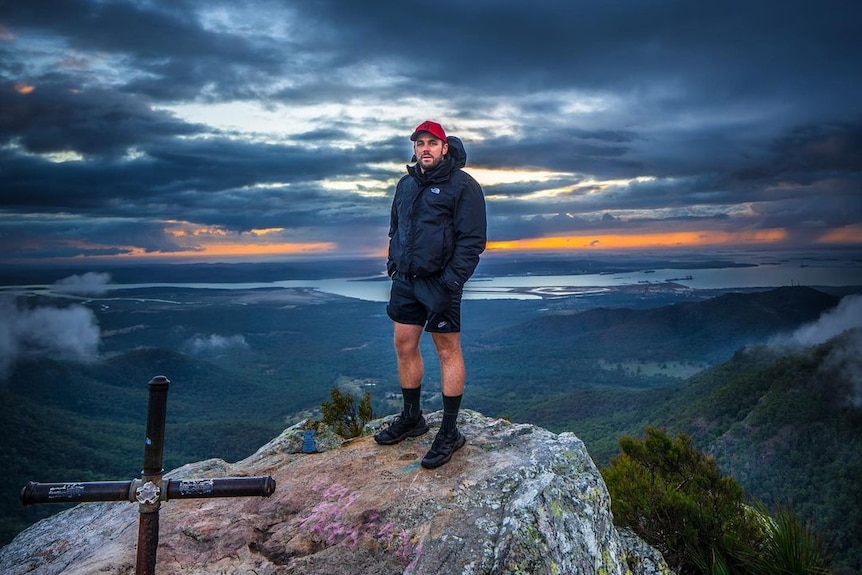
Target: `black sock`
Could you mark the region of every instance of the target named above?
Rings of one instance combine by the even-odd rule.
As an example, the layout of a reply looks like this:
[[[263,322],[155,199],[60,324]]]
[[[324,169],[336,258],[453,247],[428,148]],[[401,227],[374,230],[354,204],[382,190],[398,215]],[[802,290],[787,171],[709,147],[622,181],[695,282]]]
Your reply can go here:
[[[462,397],[462,395],[454,396],[447,396],[444,394],[442,398],[443,400],[443,420],[440,428],[449,432],[456,430],[456,423]]]
[[[421,402],[421,386],[414,389],[401,388],[403,399],[403,413],[405,418],[413,420],[419,418],[421,414],[420,408]]]

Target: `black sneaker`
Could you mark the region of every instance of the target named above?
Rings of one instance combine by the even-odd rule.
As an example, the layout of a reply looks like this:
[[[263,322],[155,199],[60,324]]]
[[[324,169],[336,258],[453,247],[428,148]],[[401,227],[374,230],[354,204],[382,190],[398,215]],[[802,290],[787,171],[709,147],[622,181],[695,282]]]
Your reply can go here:
[[[444,464],[450,460],[454,452],[464,446],[467,441],[457,428],[452,431],[447,433],[442,429],[439,431],[433,443],[431,448],[424,457],[421,462],[422,467],[430,469],[438,467]]]
[[[417,419],[407,419],[402,411],[396,418],[387,428],[381,431],[374,436],[375,441],[379,444],[384,445],[392,445],[400,442],[408,437],[420,436],[429,430],[427,423],[421,413]]]

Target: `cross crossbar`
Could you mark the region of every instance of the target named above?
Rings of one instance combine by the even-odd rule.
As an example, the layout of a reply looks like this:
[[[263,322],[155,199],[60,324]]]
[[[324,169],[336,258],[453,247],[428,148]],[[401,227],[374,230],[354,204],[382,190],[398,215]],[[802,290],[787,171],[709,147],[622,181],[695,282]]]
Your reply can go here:
[[[24,505],[43,503],[71,503],[117,501],[141,502],[138,498],[138,492],[144,493],[142,480],[137,479],[128,481],[118,481],[63,483],[49,483],[29,482],[22,491],[21,500]],[[160,500],[229,497],[254,496],[268,496],[274,492],[275,482],[270,476],[262,477],[215,478],[207,479],[163,479]]]

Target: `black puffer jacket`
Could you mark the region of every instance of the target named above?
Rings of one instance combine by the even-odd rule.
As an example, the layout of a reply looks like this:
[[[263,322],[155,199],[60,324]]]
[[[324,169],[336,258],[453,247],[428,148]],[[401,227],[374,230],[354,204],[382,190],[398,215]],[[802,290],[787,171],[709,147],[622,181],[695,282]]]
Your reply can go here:
[[[390,276],[396,272],[422,277],[439,276],[443,284],[451,291],[460,290],[473,273],[486,244],[486,215],[483,191],[477,182],[460,168],[466,166],[466,153],[459,138],[451,136],[447,138],[449,151],[439,165],[427,174],[414,165],[406,167],[408,172],[398,183],[392,205],[389,234],[390,239],[387,269]]]

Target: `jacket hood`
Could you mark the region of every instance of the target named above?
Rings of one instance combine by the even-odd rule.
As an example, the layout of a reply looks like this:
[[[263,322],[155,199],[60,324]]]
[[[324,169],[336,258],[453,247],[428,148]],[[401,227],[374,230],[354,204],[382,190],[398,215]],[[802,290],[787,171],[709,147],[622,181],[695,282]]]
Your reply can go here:
[[[449,146],[449,150],[448,155],[453,159],[454,169],[463,168],[466,164],[467,156],[462,142],[459,137],[451,136],[447,136],[447,142]]]

